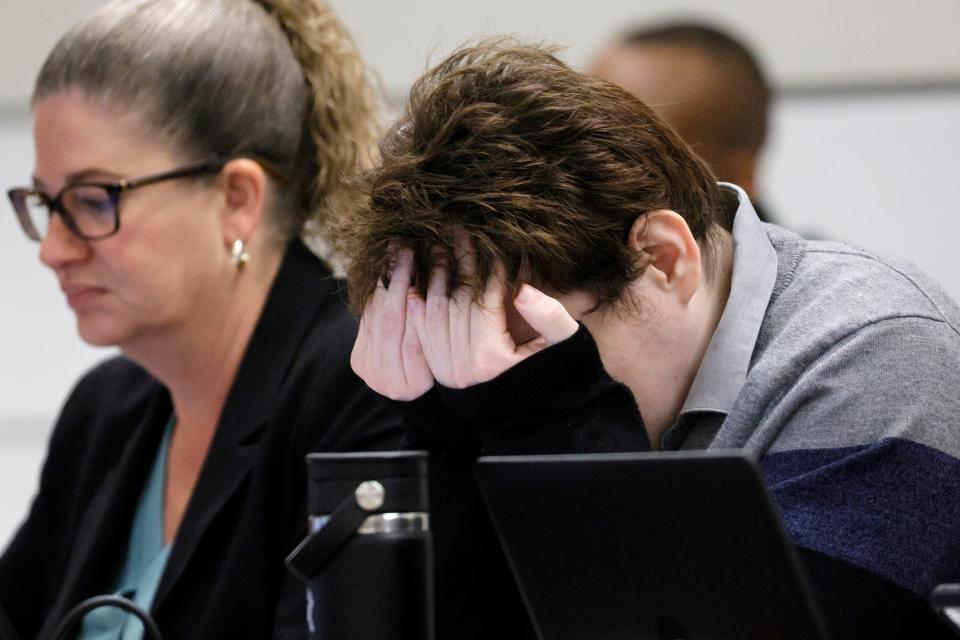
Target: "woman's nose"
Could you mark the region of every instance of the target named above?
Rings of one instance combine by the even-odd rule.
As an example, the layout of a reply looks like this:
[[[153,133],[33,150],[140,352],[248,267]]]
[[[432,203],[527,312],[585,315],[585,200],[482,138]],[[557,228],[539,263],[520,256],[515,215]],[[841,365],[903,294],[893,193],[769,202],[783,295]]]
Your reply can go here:
[[[76,235],[66,226],[58,213],[51,213],[45,236],[41,242],[39,255],[42,263],[48,267],[55,270],[74,262],[82,260],[89,255],[90,249],[88,241]]]

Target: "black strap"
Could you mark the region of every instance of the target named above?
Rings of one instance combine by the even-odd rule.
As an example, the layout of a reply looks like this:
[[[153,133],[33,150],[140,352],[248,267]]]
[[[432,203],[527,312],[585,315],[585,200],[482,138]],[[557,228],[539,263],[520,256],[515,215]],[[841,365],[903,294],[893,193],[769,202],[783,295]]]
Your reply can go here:
[[[286,559],[286,564],[289,570],[303,581],[307,581],[322,572],[340,550],[356,533],[358,529],[371,513],[363,509],[357,503],[352,492],[339,504],[322,527],[316,531],[310,533]]]
[[[65,640],[76,626],[86,614],[95,609],[102,607],[115,607],[133,614],[141,621],[144,627],[144,638],[152,640],[162,640],[162,636],[153,618],[145,611],[132,601],[124,597],[113,595],[103,595],[92,597],[82,602],[69,611],[64,617],[51,636],[52,640]]]

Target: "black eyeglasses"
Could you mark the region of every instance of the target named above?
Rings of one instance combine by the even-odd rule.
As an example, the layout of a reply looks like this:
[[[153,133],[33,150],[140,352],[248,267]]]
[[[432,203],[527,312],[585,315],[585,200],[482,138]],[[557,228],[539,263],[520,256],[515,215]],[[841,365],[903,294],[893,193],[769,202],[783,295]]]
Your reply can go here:
[[[79,237],[90,240],[105,238],[116,233],[120,226],[119,209],[120,195],[125,192],[162,181],[218,173],[229,160],[223,159],[212,159],[168,171],[134,179],[123,179],[113,183],[81,182],[67,185],[53,198],[34,188],[27,187],[9,189],[8,195],[21,226],[30,239],[41,242],[46,235],[50,218],[55,213],[59,214],[65,226]]]

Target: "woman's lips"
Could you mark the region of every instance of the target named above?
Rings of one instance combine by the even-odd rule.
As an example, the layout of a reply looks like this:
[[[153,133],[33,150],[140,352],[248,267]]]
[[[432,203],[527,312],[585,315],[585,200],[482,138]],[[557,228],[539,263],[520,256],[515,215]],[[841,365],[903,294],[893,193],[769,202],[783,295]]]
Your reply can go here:
[[[78,284],[62,285],[62,289],[67,298],[68,305],[76,312],[80,312],[95,304],[97,299],[107,291],[100,287]]]

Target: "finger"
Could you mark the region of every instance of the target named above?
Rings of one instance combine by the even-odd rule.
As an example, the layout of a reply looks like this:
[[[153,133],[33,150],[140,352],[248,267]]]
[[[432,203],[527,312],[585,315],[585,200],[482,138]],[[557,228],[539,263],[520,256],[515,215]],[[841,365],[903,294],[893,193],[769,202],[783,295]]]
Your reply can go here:
[[[449,309],[449,332],[450,348],[449,352],[451,381],[449,386],[460,388],[472,384],[471,369],[471,318],[475,295],[472,287],[476,270],[476,255],[467,233],[462,229],[456,229],[454,233],[454,256],[460,283],[451,293]]]
[[[569,338],[577,331],[578,325],[576,321],[558,300],[547,295],[528,284],[523,284],[514,302],[518,312],[531,327],[543,337],[547,346],[555,344]]]
[[[505,303],[507,292],[505,270],[502,264],[497,262],[485,285],[478,304],[471,305],[471,341],[474,348],[493,343],[498,346],[505,346],[512,349],[514,344],[507,330]]]
[[[506,273],[503,264],[497,261],[485,285],[482,297],[483,305],[492,308],[503,308],[506,297]]]
[[[365,306],[360,319],[357,336],[351,356],[351,366],[356,374],[366,380],[366,371],[371,368],[371,363],[367,361],[372,355],[378,353],[375,328],[379,321],[379,316],[387,290],[382,279],[378,279],[375,289]]]
[[[419,333],[415,326],[422,325],[425,312],[425,303],[412,289],[407,298],[407,315],[402,346],[403,362],[406,395],[405,399],[415,399],[433,387],[434,377],[425,357]]]
[[[413,252],[409,249],[402,249],[398,251],[396,259],[393,264],[390,273],[390,283],[387,289],[387,304],[395,306],[406,304],[406,298],[412,277],[413,261]]]
[[[448,278],[446,257],[435,258],[427,293],[424,316],[416,319],[420,323],[417,328],[427,361],[437,380],[444,385],[449,384],[450,360],[450,300],[448,296]]]
[[[382,283],[376,288],[375,297],[379,295],[378,304],[380,311],[375,317],[379,322],[378,326],[374,326],[374,331],[385,337],[389,336],[398,338],[402,336],[406,305],[407,292],[410,284],[412,267],[412,253],[408,250],[400,250],[391,269],[389,287],[384,289]]]
[[[449,349],[448,354],[450,383],[445,385],[460,389],[473,383],[470,373],[471,365],[471,325],[472,307],[474,303],[472,290],[462,284],[453,291],[450,298],[448,315],[449,323]]]
[[[372,327],[375,338],[373,346],[379,353],[384,373],[396,375],[401,374],[403,365],[402,350],[407,302],[407,294],[411,278],[412,264],[412,252],[407,249],[401,249],[391,271],[390,286],[381,294],[380,311],[374,317],[376,324]]]
[[[352,370],[361,378],[365,377],[367,368],[366,367],[370,336],[370,331],[366,315],[361,317],[356,339],[351,353],[350,362]]]
[[[459,273],[461,277],[461,282],[471,282],[476,273],[476,252],[465,230],[459,228],[454,231],[454,256]]]

